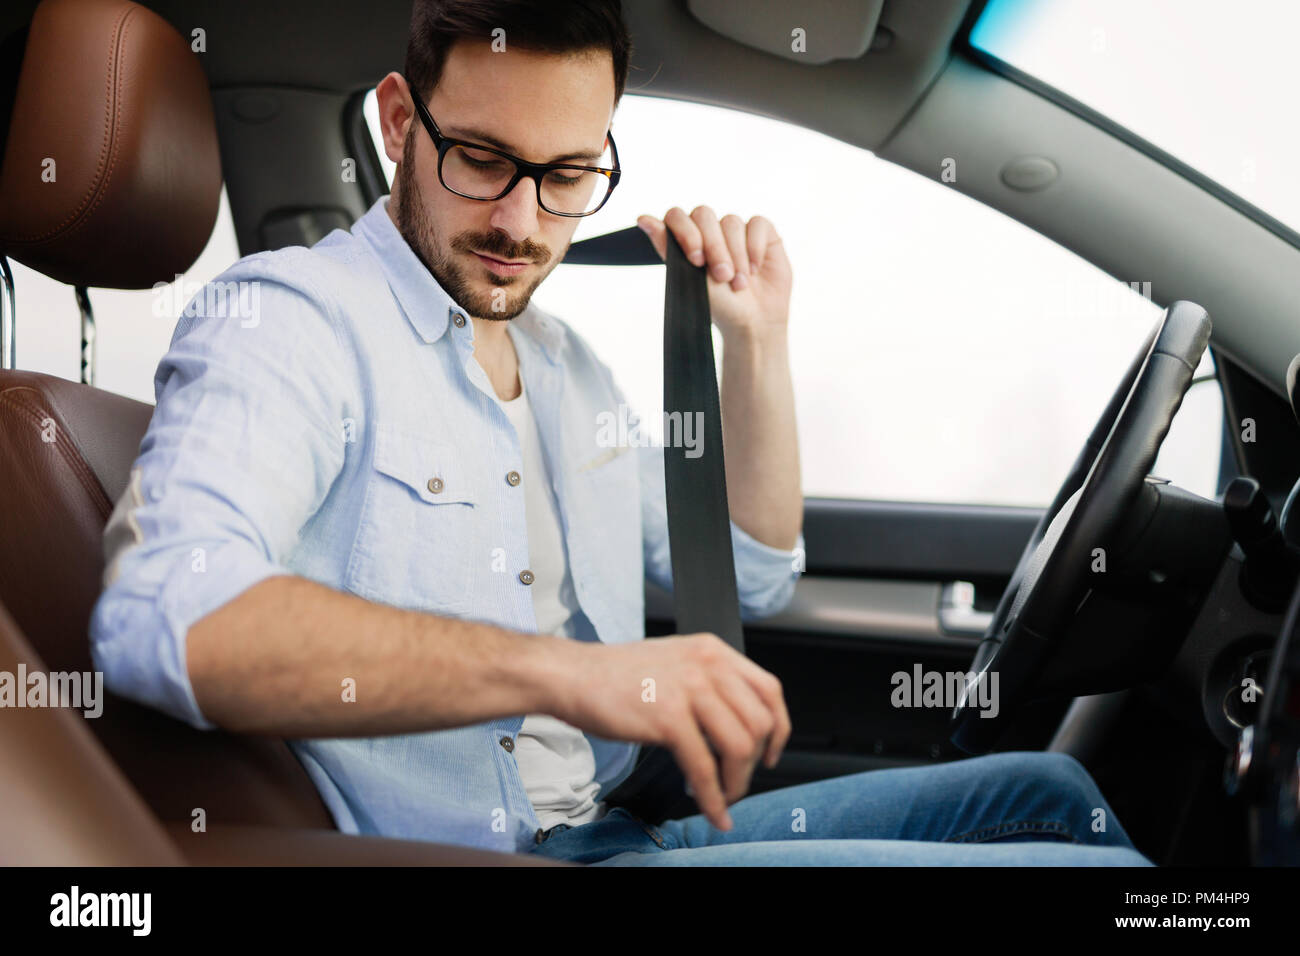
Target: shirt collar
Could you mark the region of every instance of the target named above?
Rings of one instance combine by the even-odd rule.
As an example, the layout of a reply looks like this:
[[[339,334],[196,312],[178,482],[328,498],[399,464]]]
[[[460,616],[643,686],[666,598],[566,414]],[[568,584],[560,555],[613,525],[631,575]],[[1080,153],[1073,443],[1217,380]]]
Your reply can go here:
[[[416,255],[389,216],[387,206],[390,196],[380,197],[353,227],[353,231],[371,246],[390,286],[408,320],[425,343],[433,343],[442,337],[450,326],[452,317],[458,313],[465,316],[472,340],[473,325],[468,313],[455,302]],[[539,344],[551,362],[558,365],[564,336],[563,325],[530,302],[526,309],[510,323]]]
[[[530,338],[541,347],[551,364],[560,364],[560,357],[564,336],[564,327],[560,322],[543,311],[531,301],[524,311],[510,321],[510,325]]]

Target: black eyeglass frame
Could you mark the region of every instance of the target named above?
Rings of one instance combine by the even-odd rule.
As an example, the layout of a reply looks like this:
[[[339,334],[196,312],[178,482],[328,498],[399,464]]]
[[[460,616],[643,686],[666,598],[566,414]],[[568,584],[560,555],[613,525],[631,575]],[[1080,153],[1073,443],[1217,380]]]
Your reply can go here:
[[[599,211],[608,201],[622,176],[616,145],[611,131],[606,131],[615,168],[608,168],[565,163],[537,164],[527,162],[504,151],[486,145],[446,137],[441,133],[426,106],[416,93],[413,85],[406,79],[418,115],[438,151],[438,172],[440,183],[453,194],[476,201],[496,201],[509,194],[524,177],[531,178],[535,184],[539,208],[552,215],[574,218],[590,216]],[[470,196],[448,186],[443,176],[443,163],[446,153],[454,146],[495,154],[513,163],[516,171],[506,186],[498,195],[490,197]],[[579,213],[557,212],[547,207],[541,196],[542,176],[557,169],[566,169],[600,173],[606,176],[609,182],[605,195],[600,204],[590,211]]]

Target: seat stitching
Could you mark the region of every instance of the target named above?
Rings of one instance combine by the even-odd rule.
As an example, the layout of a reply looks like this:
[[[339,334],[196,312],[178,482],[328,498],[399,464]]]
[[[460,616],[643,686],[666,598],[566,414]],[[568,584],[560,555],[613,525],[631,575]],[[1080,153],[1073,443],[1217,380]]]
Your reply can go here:
[[[58,452],[76,476],[83,488],[92,498],[105,522],[112,511],[112,503],[85,461],[84,456],[76,446],[70,429],[66,427],[66,419],[51,402],[50,410],[60,415],[56,423],[68,437],[77,454],[70,453],[67,444],[58,441],[54,443]],[[11,407],[24,415],[38,426],[45,417],[52,417],[41,407],[35,408],[13,397],[14,392],[25,391],[40,394],[26,385],[0,392],[0,403]]]

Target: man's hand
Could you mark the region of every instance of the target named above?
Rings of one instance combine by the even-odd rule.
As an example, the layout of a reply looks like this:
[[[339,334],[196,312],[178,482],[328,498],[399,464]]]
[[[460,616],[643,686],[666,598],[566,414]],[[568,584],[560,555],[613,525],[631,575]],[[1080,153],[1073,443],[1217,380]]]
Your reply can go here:
[[[761,216],[752,217],[747,223],[737,215],[726,215],[720,221],[710,207],[700,205],[689,216],[679,207],[670,208],[662,221],[646,214],[638,218],[638,224],[648,235],[661,258],[666,256],[667,230],[671,230],[689,261],[698,266],[707,266],[709,302],[713,320],[726,340],[734,332],[768,333],[783,330],[788,322],[792,271],[781,240],[772,224]]]
[[[779,680],[709,632],[606,646],[565,641],[565,649],[572,653],[550,714],[571,725],[604,738],[662,745],[673,753],[703,814],[720,830],[731,830],[732,823],[726,807],[745,796],[757,761],[762,758],[769,769],[775,766],[791,732],[791,725]]]

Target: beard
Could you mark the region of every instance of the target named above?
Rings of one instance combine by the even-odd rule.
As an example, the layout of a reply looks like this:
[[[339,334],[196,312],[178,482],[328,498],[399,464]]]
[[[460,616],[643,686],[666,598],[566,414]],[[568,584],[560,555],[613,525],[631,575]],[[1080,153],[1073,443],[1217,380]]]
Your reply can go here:
[[[416,255],[451,298],[471,316],[493,320],[511,320],[527,308],[535,290],[559,262],[545,244],[531,240],[515,243],[499,231],[480,233],[468,230],[454,235],[444,245],[430,218],[414,173],[414,135],[417,124],[413,123],[404,144],[402,161],[397,170],[395,216],[398,230]],[[481,280],[473,280],[469,271],[485,268],[476,264],[467,268],[455,252],[477,252],[506,261],[524,260],[550,266],[537,271],[537,277],[530,279],[520,276],[493,276],[494,288],[483,289]],[[522,180],[516,187],[531,185],[527,180]]]

